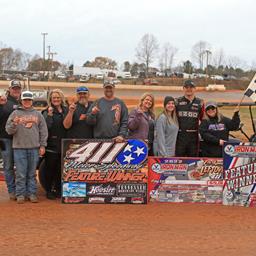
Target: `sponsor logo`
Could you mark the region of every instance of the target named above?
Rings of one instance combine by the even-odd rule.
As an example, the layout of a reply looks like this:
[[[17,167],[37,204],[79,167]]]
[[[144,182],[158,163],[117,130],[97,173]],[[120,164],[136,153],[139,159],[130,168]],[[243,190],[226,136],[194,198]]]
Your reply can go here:
[[[120,196],[145,196],[147,191],[147,185],[145,184],[117,184],[117,195]]]
[[[114,195],[116,190],[116,188],[110,185],[107,185],[102,184],[98,185],[91,185],[88,190],[87,194],[90,195]]]
[[[161,169],[161,165],[157,163],[154,163],[151,168],[154,172],[158,173],[162,173],[163,171]]]
[[[77,198],[73,197],[75,198],[68,197],[64,197],[64,198],[63,202],[66,203],[79,203],[85,200],[83,199],[85,198]]]
[[[88,203],[105,203],[105,198],[99,197],[91,197],[90,199],[89,197]]]
[[[62,191],[63,197],[85,197],[86,195],[86,183],[82,182],[64,182],[62,186]]]
[[[63,176],[63,180],[66,181],[74,181],[95,182],[106,182],[111,183],[109,182],[126,181],[143,182],[147,182],[147,175],[144,173],[139,172],[135,172],[131,173],[132,172],[118,171],[98,172],[85,172],[73,170],[69,170],[66,172],[64,172]]]
[[[135,197],[131,198],[131,203],[136,204],[140,204],[144,203],[144,198],[140,197]]]
[[[232,156],[234,154],[235,150],[234,146],[229,144],[225,146],[224,151],[226,154]]]
[[[146,160],[148,151],[146,143],[142,141],[138,140],[129,140],[126,142],[119,143],[115,143],[112,141],[89,141],[83,144],[77,148],[73,150],[71,148],[67,151],[65,159],[66,163],[70,163],[73,165],[84,163],[91,164],[110,164],[115,162],[120,165],[137,165],[141,164]]]
[[[229,144],[225,146],[224,151],[227,155],[231,156],[242,157],[255,157],[256,153],[256,146],[252,145],[231,145]]]
[[[126,197],[112,197],[111,202],[112,203],[125,203],[126,201]]]

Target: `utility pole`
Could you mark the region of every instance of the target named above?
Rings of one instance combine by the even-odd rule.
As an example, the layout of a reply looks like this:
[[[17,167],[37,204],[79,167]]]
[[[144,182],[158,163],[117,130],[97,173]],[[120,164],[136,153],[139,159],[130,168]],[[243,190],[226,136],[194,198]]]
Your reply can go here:
[[[52,78],[52,76],[53,70],[52,72],[53,66],[53,56],[58,54],[56,53],[58,52],[50,52],[50,46],[48,46],[49,51],[48,54],[49,59],[50,63],[50,73]]]
[[[45,68],[45,38],[47,34],[48,36],[48,33],[44,32],[41,33],[41,34],[43,37],[43,71]]]
[[[47,56],[48,54],[48,59],[49,61],[51,57],[50,52],[51,54],[51,46],[49,46],[51,45],[47,46],[48,50]]]
[[[205,50],[205,52],[204,52],[206,55],[206,75],[208,75],[208,68],[209,60],[209,56],[212,54],[210,50]]]

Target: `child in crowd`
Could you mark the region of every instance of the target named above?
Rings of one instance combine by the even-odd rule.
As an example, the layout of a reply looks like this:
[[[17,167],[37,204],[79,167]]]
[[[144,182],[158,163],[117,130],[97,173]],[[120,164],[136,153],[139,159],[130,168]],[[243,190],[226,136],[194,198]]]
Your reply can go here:
[[[13,135],[14,162],[16,167],[16,193],[17,203],[24,203],[26,197],[33,203],[38,202],[37,196],[36,171],[36,166],[39,159],[39,154],[44,156],[48,133],[46,123],[41,113],[37,112],[33,107],[33,94],[29,91],[24,91],[21,95],[21,106],[10,115],[6,124],[6,130],[8,134]]]

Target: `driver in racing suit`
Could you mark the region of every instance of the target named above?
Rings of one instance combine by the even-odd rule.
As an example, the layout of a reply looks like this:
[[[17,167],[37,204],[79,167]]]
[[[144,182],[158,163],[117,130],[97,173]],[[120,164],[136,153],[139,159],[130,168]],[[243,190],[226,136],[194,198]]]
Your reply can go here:
[[[179,126],[179,130],[176,143],[176,156],[189,157],[197,157],[199,153],[199,123],[203,116],[204,110],[204,105],[203,101],[199,98],[195,97],[195,90],[196,90],[194,82],[190,80],[186,80],[183,87],[184,96],[178,98],[176,102],[176,109],[178,120]]]

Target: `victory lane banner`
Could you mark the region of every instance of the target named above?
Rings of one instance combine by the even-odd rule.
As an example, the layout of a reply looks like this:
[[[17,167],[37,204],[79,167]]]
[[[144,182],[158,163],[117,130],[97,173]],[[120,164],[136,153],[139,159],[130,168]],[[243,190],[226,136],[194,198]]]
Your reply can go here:
[[[223,201],[223,205],[232,205],[250,207],[256,207],[256,143],[246,143],[224,143],[224,156],[223,160],[224,168],[224,178]]]
[[[197,203],[222,204],[223,177],[223,160],[218,158],[181,158],[175,157],[169,158],[149,157],[148,161],[149,175],[149,189],[148,189],[150,200],[151,201],[181,203]]]
[[[114,203],[147,204],[147,193],[148,171],[147,164],[148,150],[146,142],[132,139],[120,143],[116,143],[111,140],[94,140],[78,139],[74,140],[68,139],[62,140],[62,203],[88,204],[101,203]]]

